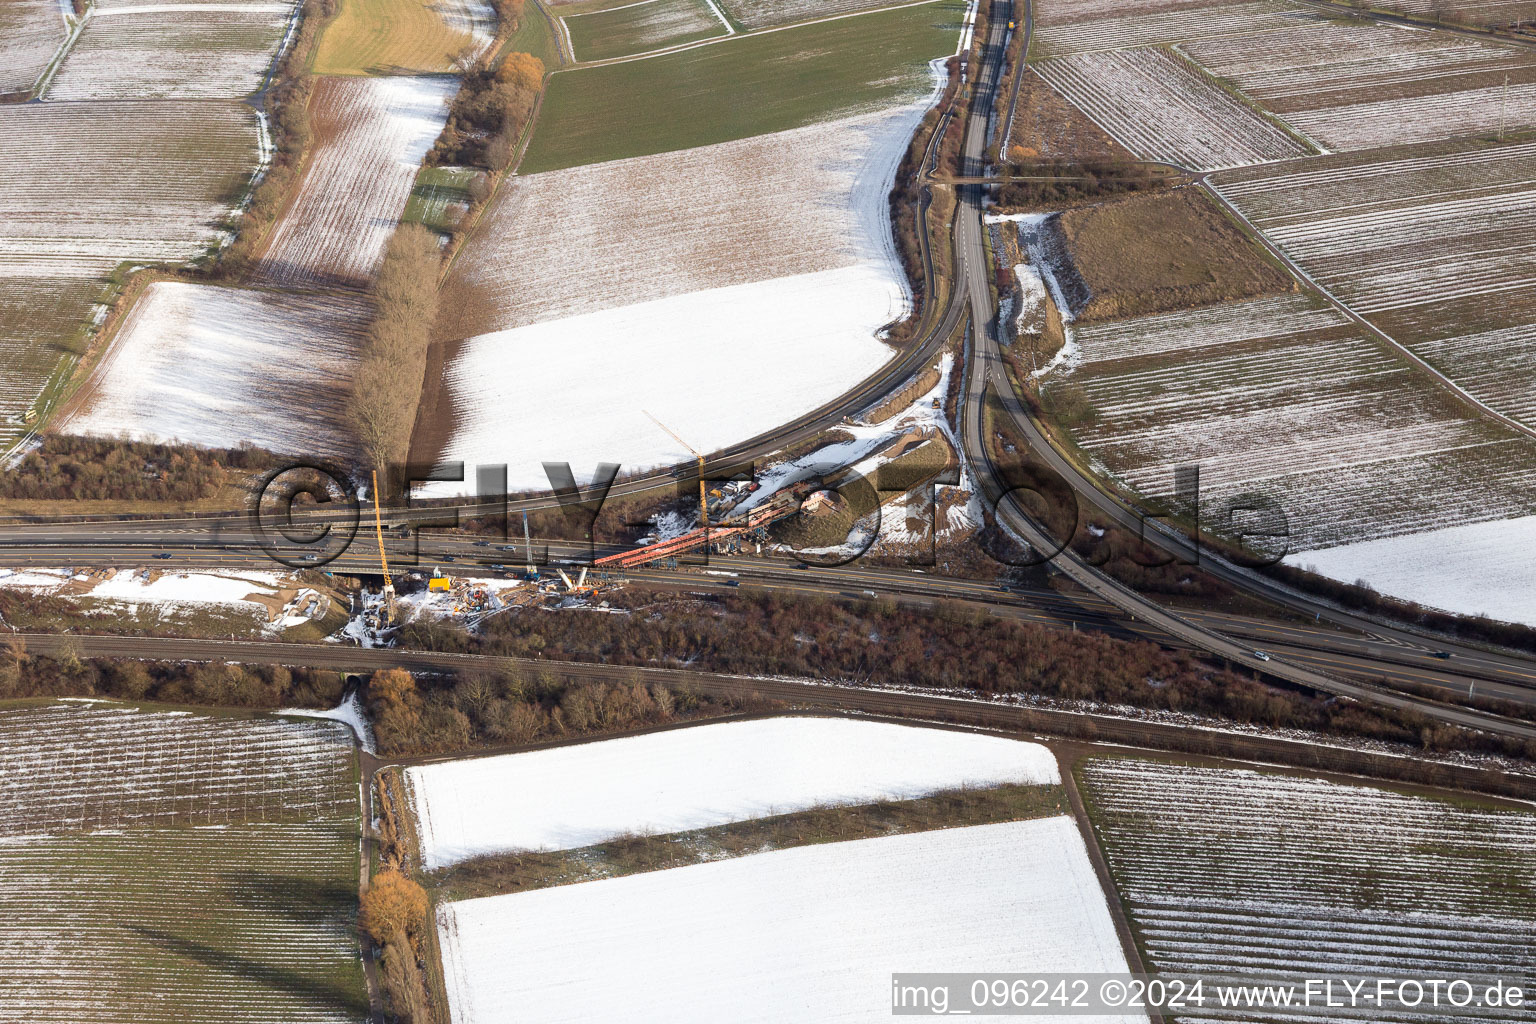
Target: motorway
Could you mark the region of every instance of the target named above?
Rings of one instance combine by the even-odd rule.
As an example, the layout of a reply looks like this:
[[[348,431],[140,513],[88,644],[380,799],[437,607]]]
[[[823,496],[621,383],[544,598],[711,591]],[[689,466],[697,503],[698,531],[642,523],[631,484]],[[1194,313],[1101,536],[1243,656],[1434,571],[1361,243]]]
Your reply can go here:
[[[878,567],[861,562],[825,567],[780,555],[709,555],[706,565],[686,565],[678,569],[640,568],[624,573],[626,579],[645,586],[713,593],[738,588],[835,599],[887,598],[930,606],[941,601],[965,602],[988,614],[1051,628],[1097,630],[1192,650],[1188,645],[1085,590],[1002,585],[998,581],[947,576],[934,569]],[[1292,661],[1354,678],[1436,687],[1450,696],[1478,695],[1527,703],[1536,692],[1536,665],[1516,657],[1469,649],[1446,661],[1435,656],[1437,646],[1315,622],[1194,609],[1179,613],[1186,619]],[[214,545],[196,524],[167,527],[147,523],[105,524],[95,546],[83,547],[75,527],[0,541],[0,565],[47,567],[80,564],[125,568],[149,565],[179,568],[271,569],[273,563],[252,534],[225,532]],[[437,564],[461,575],[491,577],[514,575],[523,567],[522,543],[512,543],[510,552],[457,533],[422,539],[422,554],[413,552],[417,538],[388,537],[390,562],[398,570]],[[323,568],[342,574],[375,575],[378,569],[370,538],[363,533],[346,554]],[[547,539],[536,541],[554,563],[583,561],[585,546]],[[164,561],[151,558],[154,553],[173,555]],[[492,569],[488,563],[506,564],[507,570]]]
[[[1454,709],[1387,691],[1364,680],[1412,683],[1536,706],[1536,662],[1517,655],[1462,645],[1351,614],[1200,551],[1154,519],[1145,533],[1149,542],[1286,611],[1274,619],[1209,611],[1174,611],[1119,584],[1066,549],[1051,562],[1073,585],[1068,591],[1017,588],[920,572],[859,566],[803,567],[770,558],[710,558],[715,571],[735,576],[643,570],[627,574],[635,581],[657,586],[721,588],[737,584],[796,593],[928,601],[955,599],[983,604],[991,613],[1060,628],[1092,628],[1142,636],[1167,645],[1201,651],[1234,666],[1317,690],[1414,710],[1453,722],[1524,736],[1536,736],[1531,726],[1464,709]],[[972,325],[960,439],[990,507],[1006,491],[985,445],[982,408],[991,391],[1037,453],[1095,510],[1134,533],[1143,533],[1143,517],[1062,456],[1016,396],[1003,365],[992,325],[991,265],[983,243],[983,186],[961,184],[952,241],[958,280],[947,304],[929,303],[920,340],[852,391],[785,426],[709,456],[710,469],[758,459],[806,440],[871,406],[931,364],[938,351],[965,321]],[[0,526],[0,565],[272,567],[247,514],[237,513],[134,521],[15,521]],[[974,69],[975,110],[992,109],[1012,5],[995,4],[980,69]],[[421,561],[444,557],[519,563],[520,553],[493,554],[461,536],[434,536]],[[378,571],[364,506],[362,528],[350,550],[324,569],[366,575]],[[984,175],[988,120],[971,116],[965,124],[963,178]],[[999,517],[1012,532],[1044,551],[1056,545],[1010,500],[1000,502]],[[496,503],[468,502],[452,510],[466,516],[551,507],[555,500],[547,495]],[[672,474],[655,473],[614,484],[612,496],[676,487]],[[306,517],[313,522],[338,522],[357,513],[317,510]],[[400,538],[391,538],[391,560],[409,564]],[[552,558],[578,556],[572,548],[550,541]],[[431,513],[390,511],[392,524]],[[1026,2],[1023,21],[1026,50],[1032,23]],[[152,554],[172,554],[161,563],[149,560]],[[931,275],[931,254],[924,250],[924,265]]]
[[[1024,410],[1009,380],[993,326],[995,309],[990,288],[992,269],[983,241],[984,187],[961,185],[954,236],[956,270],[961,279],[955,290],[971,307],[965,396],[962,405],[961,442],[988,506],[995,509],[1000,523],[1038,552],[1056,551],[1060,546],[1013,501],[991,458],[984,416],[988,391],[997,394],[1034,449],[1078,493],[1097,505],[1113,505],[1093,480],[1063,457]],[[1425,701],[1347,680],[1334,672],[1282,659],[1170,610],[1090,566],[1068,546],[1052,558],[1051,565],[1084,589],[1135,619],[1150,624],[1185,644],[1241,667],[1311,689],[1399,708],[1426,711]],[[991,109],[998,82],[1011,7],[1000,4],[1000,15],[992,20],[987,47],[989,55],[975,81],[979,109]],[[989,125],[975,117],[967,123],[963,151],[964,175],[984,175]],[[1510,734],[1525,735],[1531,727],[1478,712],[1462,711],[1451,713],[1440,707],[1435,716],[1477,726]],[[1288,592],[1283,605],[1312,612],[1312,602],[1295,602]],[[1026,14],[1022,46],[1027,53],[1033,20]],[[1135,534],[1143,534],[1140,515],[1128,524]],[[1240,570],[1223,565],[1229,582]],[[1202,563],[1215,560],[1190,551]],[[1250,591],[1247,575],[1239,585]],[[1524,693],[1527,703],[1535,695]]]

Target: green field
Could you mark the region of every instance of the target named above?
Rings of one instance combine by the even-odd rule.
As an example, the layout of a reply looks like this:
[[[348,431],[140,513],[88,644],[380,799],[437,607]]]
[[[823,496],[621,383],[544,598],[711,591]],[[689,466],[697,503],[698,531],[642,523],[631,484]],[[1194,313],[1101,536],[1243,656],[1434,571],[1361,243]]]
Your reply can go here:
[[[449,233],[457,226],[471,200],[469,188],[471,182],[481,172],[472,168],[446,167],[424,167],[418,173],[416,181],[402,216],[402,222],[422,224],[439,232]]]
[[[0,360],[6,367],[6,378],[0,389],[0,442],[7,442],[22,434],[31,423],[26,418],[40,395],[50,388],[62,360],[79,355],[84,350],[86,332],[94,304],[107,292],[103,282],[93,278],[16,277],[0,280]]]
[[[564,17],[565,25],[577,59],[581,61],[596,61],[642,53],[661,48],[728,34],[727,27],[712,11],[705,0],[648,0],[642,3],[626,5],[617,9]]]
[[[696,147],[794,128],[844,114],[917,98],[932,87],[927,61],[952,53],[965,7],[951,0],[885,11],[777,31],[743,36],[651,58],[560,72],[551,78],[539,124],[519,171],[524,174]]]
[[[550,21],[540,6],[535,2],[529,2],[516,28],[508,37],[500,52],[504,54],[514,52],[525,52],[539,58],[549,70],[557,67],[562,61]]]
[[[78,1024],[153,1024],[225,1020],[254,1024],[355,1024],[369,1013],[356,929],[360,829],[357,776],[350,732],[331,723],[257,716],[152,711],[114,702],[87,704],[54,702],[0,707],[0,773],[9,796],[0,809],[0,1020]]]

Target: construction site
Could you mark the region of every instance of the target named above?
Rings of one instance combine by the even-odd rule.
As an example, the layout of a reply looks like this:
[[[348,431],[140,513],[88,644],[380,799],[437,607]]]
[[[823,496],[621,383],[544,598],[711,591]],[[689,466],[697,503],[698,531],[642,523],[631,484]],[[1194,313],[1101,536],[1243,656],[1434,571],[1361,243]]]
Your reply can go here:
[[[883,506],[897,502],[933,481],[957,464],[952,447],[936,425],[923,424],[896,434],[879,434],[872,451],[867,444],[855,459],[800,466],[810,458],[838,447],[829,446],[770,470],[768,483],[746,480],[708,481],[703,458],[696,451],[697,505],[655,517],[659,528],[632,547],[599,555],[588,563],[548,559],[541,539],[537,553],[526,512],[522,516],[522,541],[499,546],[510,562],[485,564],[458,576],[444,566],[455,559],[447,554],[435,565],[396,572],[391,570],[382,519],[375,508],[373,530],[383,587],[379,592],[361,591],[348,624],[338,637],[368,646],[387,646],[400,628],[412,622],[449,620],[472,630],[490,616],[517,609],[604,608],[604,595],[626,586],[631,570],[685,570],[702,563],[701,555],[782,554],[811,557],[847,542]],[[683,527],[679,533],[659,526],[663,519]]]

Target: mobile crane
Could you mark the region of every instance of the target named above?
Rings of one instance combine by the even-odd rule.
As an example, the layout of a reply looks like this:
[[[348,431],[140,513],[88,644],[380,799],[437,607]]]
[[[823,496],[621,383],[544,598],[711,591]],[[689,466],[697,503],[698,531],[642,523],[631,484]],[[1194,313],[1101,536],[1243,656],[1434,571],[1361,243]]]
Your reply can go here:
[[[700,513],[701,519],[701,528],[707,532],[709,525],[704,467],[705,463],[705,457],[649,412],[645,410],[645,415],[687,450],[696,457],[698,465]]]
[[[377,543],[384,583],[383,594],[385,605],[385,625],[392,625],[395,617],[395,592],[387,562],[387,557],[384,546],[380,510],[380,497],[376,469],[372,474],[372,492]]]

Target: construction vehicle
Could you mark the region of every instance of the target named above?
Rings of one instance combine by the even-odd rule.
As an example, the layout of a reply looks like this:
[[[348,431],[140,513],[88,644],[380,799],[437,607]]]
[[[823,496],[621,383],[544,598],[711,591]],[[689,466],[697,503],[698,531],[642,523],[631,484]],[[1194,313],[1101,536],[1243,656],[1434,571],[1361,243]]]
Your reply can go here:
[[[376,469],[372,474],[372,492],[377,543],[384,583],[383,591],[384,607],[384,622],[386,626],[393,624],[395,616],[395,590],[387,563],[387,557],[383,541],[383,535],[380,511],[380,499]]]
[[[533,558],[527,510],[523,510],[522,515],[525,546],[526,568],[523,578],[529,581],[538,580],[538,573]],[[513,550],[510,546],[503,550]]]
[[[704,471],[705,463],[705,457],[689,445],[678,435],[646,410],[646,415],[678,443],[695,456],[698,466],[698,475],[700,514],[700,528],[707,533],[709,528],[705,475]]]

